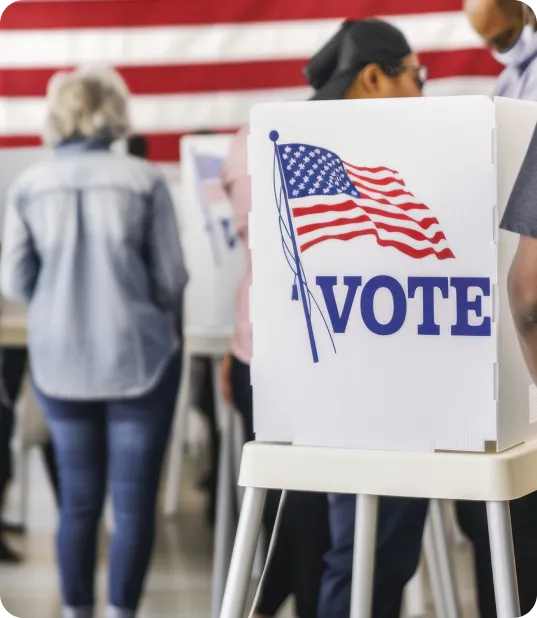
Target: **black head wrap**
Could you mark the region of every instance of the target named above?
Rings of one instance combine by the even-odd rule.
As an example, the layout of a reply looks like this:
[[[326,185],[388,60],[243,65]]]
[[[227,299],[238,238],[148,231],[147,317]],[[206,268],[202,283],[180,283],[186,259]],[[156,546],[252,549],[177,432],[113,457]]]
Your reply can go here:
[[[398,66],[403,58],[413,53],[404,35],[392,25],[376,19],[358,21],[347,20],[340,29],[310,61],[304,71],[307,80],[316,91],[313,100],[334,100],[342,98],[356,75],[369,64],[376,63],[393,67]]]

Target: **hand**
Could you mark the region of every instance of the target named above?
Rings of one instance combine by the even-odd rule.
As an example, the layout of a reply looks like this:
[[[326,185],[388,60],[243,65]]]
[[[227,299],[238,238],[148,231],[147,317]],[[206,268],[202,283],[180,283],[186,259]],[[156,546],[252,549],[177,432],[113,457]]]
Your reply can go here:
[[[233,399],[231,379],[231,370],[232,358],[230,353],[228,353],[225,358],[221,366],[220,380],[222,392],[225,400],[229,403],[233,403]]]

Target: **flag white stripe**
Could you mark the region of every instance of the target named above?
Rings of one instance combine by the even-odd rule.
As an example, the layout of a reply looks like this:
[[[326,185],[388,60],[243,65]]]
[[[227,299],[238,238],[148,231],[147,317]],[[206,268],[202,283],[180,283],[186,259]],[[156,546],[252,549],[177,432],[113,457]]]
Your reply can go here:
[[[124,66],[150,66],[155,65],[235,62],[283,59],[300,59],[310,57],[338,29],[341,19],[299,20],[261,23],[137,28],[76,29],[5,31],[0,32],[0,68],[17,68],[61,67],[67,64],[110,64]],[[397,16],[387,18],[403,30],[416,51],[470,49],[482,47],[482,43],[470,26],[464,12],[455,12]]]
[[[331,236],[345,234],[365,230],[376,230],[381,239],[399,242],[415,249],[421,250],[433,247],[437,253],[448,247],[447,240],[442,240],[435,244],[428,240],[419,241],[414,239],[402,232],[390,232],[376,228],[373,222],[366,222],[358,224],[349,224],[336,227],[321,229],[296,237],[300,246],[327,235]]]
[[[308,99],[311,93],[310,88],[295,88],[209,93],[203,93],[176,95],[159,95],[133,96],[131,100],[132,119],[135,130],[149,133],[170,132],[179,132],[197,130],[201,127],[208,129],[231,129],[243,125],[252,106],[258,103]],[[0,98],[0,135],[35,135],[41,133],[46,114],[46,103],[43,97]],[[462,81],[467,87],[465,94],[475,93],[475,78],[454,78],[449,80],[440,80],[446,88],[445,82],[452,82],[457,90]],[[494,80],[489,80],[489,90],[493,90]]]
[[[247,118],[250,109],[255,103],[306,99],[310,93],[310,88],[281,89],[177,95],[137,96],[131,97],[131,116],[133,125],[136,131],[151,133],[197,130],[201,127],[208,129],[232,129],[241,126]],[[41,133],[46,116],[46,102],[44,98],[28,98],[0,98],[0,135],[33,135]]]

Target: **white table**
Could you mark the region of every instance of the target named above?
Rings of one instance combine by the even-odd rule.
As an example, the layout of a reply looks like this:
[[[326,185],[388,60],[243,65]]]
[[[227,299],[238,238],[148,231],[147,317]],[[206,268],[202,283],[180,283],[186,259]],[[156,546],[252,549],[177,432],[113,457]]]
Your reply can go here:
[[[509,501],[521,498],[537,490],[537,441],[532,441],[500,454],[442,453],[410,453],[298,447],[287,445],[252,443],[244,447],[240,483],[246,490],[220,618],[241,618],[244,609],[266,492],[271,489],[357,494],[357,510],[351,618],[370,618],[375,554],[375,536],[379,496],[395,496],[444,500],[486,501],[488,517],[498,618],[518,618],[520,614],[509,506]]]

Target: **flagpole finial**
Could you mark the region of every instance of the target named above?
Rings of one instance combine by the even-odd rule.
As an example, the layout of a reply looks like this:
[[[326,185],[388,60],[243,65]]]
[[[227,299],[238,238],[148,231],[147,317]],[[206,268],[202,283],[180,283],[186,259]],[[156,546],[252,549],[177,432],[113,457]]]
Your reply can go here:
[[[277,142],[279,138],[279,133],[276,131],[274,130],[270,132],[269,137],[271,141],[276,142]]]

